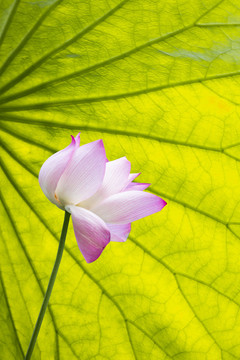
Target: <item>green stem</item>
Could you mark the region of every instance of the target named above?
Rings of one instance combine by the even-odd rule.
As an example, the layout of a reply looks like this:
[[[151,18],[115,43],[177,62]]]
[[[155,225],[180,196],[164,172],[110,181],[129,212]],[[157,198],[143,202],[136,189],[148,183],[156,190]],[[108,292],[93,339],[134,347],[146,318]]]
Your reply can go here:
[[[63,251],[69,222],[70,217],[70,213],[66,212],[65,213],[64,222],[63,224],[62,231],[55,263],[53,268],[44,299],[42,305],[31,339],[25,358],[25,360],[29,360],[31,357],[37,338],[45,313],[54,284],[58,270],[61,260]]]

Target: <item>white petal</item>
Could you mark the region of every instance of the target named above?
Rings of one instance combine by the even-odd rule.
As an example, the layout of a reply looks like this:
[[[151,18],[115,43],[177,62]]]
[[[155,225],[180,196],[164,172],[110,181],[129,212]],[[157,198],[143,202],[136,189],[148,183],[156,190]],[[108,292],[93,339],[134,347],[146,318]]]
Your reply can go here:
[[[150,193],[139,191],[125,191],[118,194],[113,195],[105,200],[100,204],[96,207],[92,208],[92,211],[102,218],[106,223],[119,224],[125,224],[134,221],[152,214],[161,210],[166,204],[164,200],[157,196]]]
[[[61,177],[57,185],[56,194],[58,198],[63,205],[73,204],[77,204],[80,202],[85,200],[93,195],[98,190],[102,183],[104,177],[106,165],[106,156],[104,146],[102,140],[99,140],[94,142],[84,145],[77,149],[67,167]]]
[[[55,195],[55,191],[59,180],[71,159],[74,153],[79,146],[80,140],[80,135],[78,134],[75,139],[72,135],[72,141],[70,145],[64,149],[56,153],[47,159],[42,166],[39,173],[39,183],[42,190],[46,196],[50,201],[58,206],[61,204],[56,200]]]
[[[66,206],[66,210],[71,213],[74,231],[79,248],[85,259],[89,263],[95,261],[99,257],[106,246],[110,240],[110,232],[107,226],[103,220],[90,211],[73,205],[71,206]]]
[[[94,206],[98,204],[106,198],[121,191],[128,183],[128,179],[130,171],[131,166],[130,162],[124,157],[121,158],[113,161],[106,162],[106,169],[104,178],[101,186],[97,192],[90,198],[85,201],[80,203],[79,206],[89,209]]]

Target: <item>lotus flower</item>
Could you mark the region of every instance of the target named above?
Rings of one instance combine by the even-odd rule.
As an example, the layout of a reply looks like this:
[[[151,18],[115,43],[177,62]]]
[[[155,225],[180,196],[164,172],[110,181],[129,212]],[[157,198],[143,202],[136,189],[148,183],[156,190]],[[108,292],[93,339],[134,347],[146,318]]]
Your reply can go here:
[[[161,210],[167,204],[164,200],[157,196],[147,192],[142,192],[151,184],[132,182],[139,174],[130,174],[131,163],[124,157],[111,161],[107,160],[102,139],[80,146],[80,134],[74,138],[72,135],[72,141],[69,146],[53,155],[44,162],[39,174],[39,182],[42,189],[47,198],[61,209],[69,212],[72,216],[73,227],[79,248],[85,259],[89,263],[95,261],[101,254],[103,250],[110,241],[125,242],[131,230],[131,222],[147,216]]]

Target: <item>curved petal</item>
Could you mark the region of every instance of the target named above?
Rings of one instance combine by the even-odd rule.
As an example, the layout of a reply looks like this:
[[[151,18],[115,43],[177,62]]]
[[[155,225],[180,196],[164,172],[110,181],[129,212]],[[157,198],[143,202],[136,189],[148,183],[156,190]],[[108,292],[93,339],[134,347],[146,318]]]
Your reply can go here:
[[[42,190],[46,196],[50,201],[58,206],[60,205],[55,196],[55,191],[59,180],[71,159],[75,151],[78,147],[80,142],[80,134],[78,134],[75,139],[72,135],[72,141],[70,145],[64,149],[56,153],[47,159],[42,166],[39,173],[39,183]]]
[[[61,177],[57,185],[56,194],[60,202],[64,205],[77,204],[85,200],[94,194],[98,190],[102,183],[104,177],[106,165],[106,156],[104,146],[102,140],[97,140],[97,141],[89,143],[80,147],[75,151],[73,156]]]
[[[102,218],[106,223],[119,224],[125,224],[134,221],[152,214],[161,210],[166,204],[164,200],[157,196],[153,194],[145,192],[137,191],[125,191],[118,194],[113,195],[104,201],[96,207],[91,210]]]
[[[138,191],[142,191],[149,187],[152,184],[148,183],[142,183],[132,182],[128,184],[124,190],[125,191],[131,191],[133,190]]]
[[[121,158],[113,161],[106,162],[106,169],[104,178],[101,186],[97,192],[90,198],[80,204],[79,205],[85,208],[90,209],[95,206],[106,198],[121,191],[128,183],[128,179],[130,171],[131,163],[124,157]]]
[[[73,205],[71,206],[66,206],[66,210],[71,213],[74,231],[79,248],[85,259],[89,263],[95,261],[99,257],[106,246],[110,240],[110,232],[106,225],[104,221],[95,214],[88,210]]]
[[[131,230],[131,223],[127,223],[129,224],[123,224],[119,225],[115,224],[107,224],[108,227],[111,233],[111,241],[120,242],[125,242]]]

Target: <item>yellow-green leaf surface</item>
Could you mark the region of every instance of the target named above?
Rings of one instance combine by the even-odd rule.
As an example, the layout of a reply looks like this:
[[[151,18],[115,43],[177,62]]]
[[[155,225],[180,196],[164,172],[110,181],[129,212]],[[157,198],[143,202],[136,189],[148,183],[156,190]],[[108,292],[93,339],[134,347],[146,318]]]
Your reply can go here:
[[[82,130],[82,144],[103,138],[109,160],[125,156],[132,162],[132,173],[141,171],[140,182],[151,182],[150,191],[163,197],[169,203],[161,212],[136,222],[126,243],[111,243],[96,262],[87,265],[78,249],[71,224],[67,237],[66,247],[51,299],[32,358],[38,360],[240,360],[240,123],[239,119],[240,87],[240,0],[0,0],[0,109],[2,149],[1,202],[0,283],[0,360],[22,360],[26,351],[47,285],[57,250],[64,213],[46,199],[39,186],[37,176],[42,163],[54,152],[68,145],[71,135]]]

